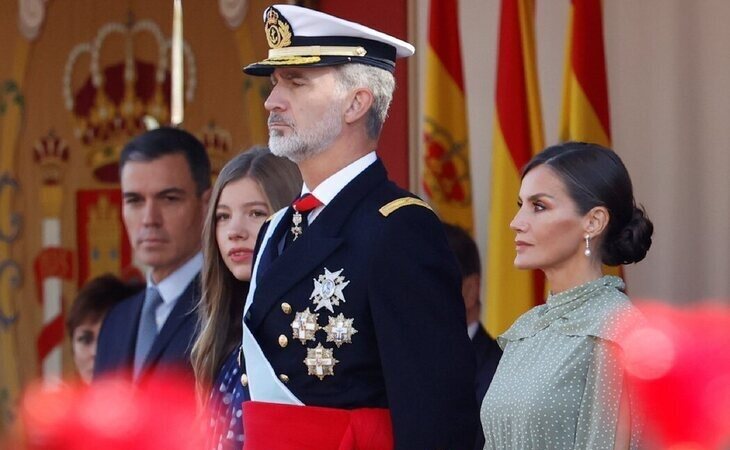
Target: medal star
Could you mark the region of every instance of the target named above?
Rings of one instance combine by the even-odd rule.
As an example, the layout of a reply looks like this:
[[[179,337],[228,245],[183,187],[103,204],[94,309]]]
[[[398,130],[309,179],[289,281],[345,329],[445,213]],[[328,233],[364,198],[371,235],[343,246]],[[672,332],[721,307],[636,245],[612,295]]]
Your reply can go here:
[[[344,277],[340,275],[344,269],[335,272],[331,272],[325,267],[325,273],[320,275],[317,279],[313,279],[314,284],[314,288],[310,298],[316,306],[315,311],[325,308],[334,314],[333,306],[339,306],[340,302],[345,302],[343,290],[351,281],[345,281]]]
[[[338,348],[344,343],[351,343],[351,338],[357,331],[353,326],[354,319],[345,318],[341,312],[337,317],[328,317],[328,324],[323,328],[327,333],[327,337],[326,342],[334,342]]]
[[[307,356],[303,361],[308,369],[308,375],[312,375],[316,376],[321,380],[328,375],[334,375],[334,367],[339,361],[334,358],[333,353],[333,349],[324,348],[320,342],[316,348],[307,348]]]
[[[315,340],[315,334],[320,328],[317,322],[319,314],[312,313],[307,307],[304,311],[296,313],[295,317],[291,324],[293,339],[299,339],[302,344],[306,344],[307,340]]]

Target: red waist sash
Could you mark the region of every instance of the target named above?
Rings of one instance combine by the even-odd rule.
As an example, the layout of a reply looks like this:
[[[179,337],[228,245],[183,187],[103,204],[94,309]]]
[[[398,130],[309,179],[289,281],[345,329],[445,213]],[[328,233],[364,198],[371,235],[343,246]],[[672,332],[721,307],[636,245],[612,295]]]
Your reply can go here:
[[[281,404],[253,401],[243,402],[244,441],[244,450],[393,450],[392,426],[389,410],[380,408],[365,408],[350,410],[320,407]]]

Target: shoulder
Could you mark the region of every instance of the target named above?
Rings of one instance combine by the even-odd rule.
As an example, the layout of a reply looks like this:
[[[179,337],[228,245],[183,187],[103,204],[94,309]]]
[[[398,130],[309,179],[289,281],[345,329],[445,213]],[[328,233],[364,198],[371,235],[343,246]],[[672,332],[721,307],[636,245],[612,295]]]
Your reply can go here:
[[[134,314],[140,308],[145,296],[145,289],[142,289],[141,291],[131,296],[112,306],[105,316],[105,323],[107,320],[122,319],[126,319],[127,315]]]
[[[377,210],[384,217],[388,217],[402,208],[413,207],[415,206],[425,208],[432,211],[434,211],[429,204],[419,198],[410,196],[403,196],[390,201]]]

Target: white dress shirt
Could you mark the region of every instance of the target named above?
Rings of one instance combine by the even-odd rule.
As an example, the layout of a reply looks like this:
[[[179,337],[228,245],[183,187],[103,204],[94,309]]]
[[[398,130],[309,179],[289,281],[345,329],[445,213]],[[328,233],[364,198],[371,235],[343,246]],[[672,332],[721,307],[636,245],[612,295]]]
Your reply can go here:
[[[179,298],[190,283],[198,274],[202,268],[203,260],[202,252],[199,252],[184,264],[157,284],[156,285],[152,279],[150,270],[147,275],[147,287],[156,287],[163,301],[156,311],[156,320],[158,331],[162,328],[167,319],[174,308]]]

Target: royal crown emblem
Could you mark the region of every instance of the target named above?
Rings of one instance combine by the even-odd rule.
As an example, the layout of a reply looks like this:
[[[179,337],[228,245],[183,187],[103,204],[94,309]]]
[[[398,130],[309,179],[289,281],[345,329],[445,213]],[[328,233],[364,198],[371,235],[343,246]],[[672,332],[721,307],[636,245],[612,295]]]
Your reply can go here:
[[[61,183],[63,171],[66,165],[69,154],[69,146],[64,140],[57,136],[53,130],[51,130],[37,141],[33,148],[33,160],[40,166],[42,183],[45,185],[57,185]]]
[[[135,21],[131,16],[126,23],[108,23],[102,26],[90,41],[77,44],[69,53],[64,70],[62,90],[66,109],[72,114],[74,135],[87,150],[86,160],[97,180],[107,182],[118,182],[118,159],[122,145],[132,137],[146,130],[143,118],[150,117],[163,124],[169,123],[170,81],[169,63],[170,59],[171,40],[164,36],[156,23],[150,20]],[[186,42],[184,46],[186,67],[185,96],[187,102],[193,101],[197,80],[194,54]],[[150,61],[136,55],[136,49],[149,53],[149,46],[142,45],[150,38],[156,45],[156,60]]]
[[[292,36],[290,24],[280,14],[274,7],[269,7],[266,14],[265,32],[267,39],[270,48],[274,49],[286,47],[290,45]]]
[[[232,138],[230,132],[212,122],[198,132],[197,136],[204,146],[210,158],[212,176],[216,178],[224,166],[230,158],[230,151],[232,147]]]

